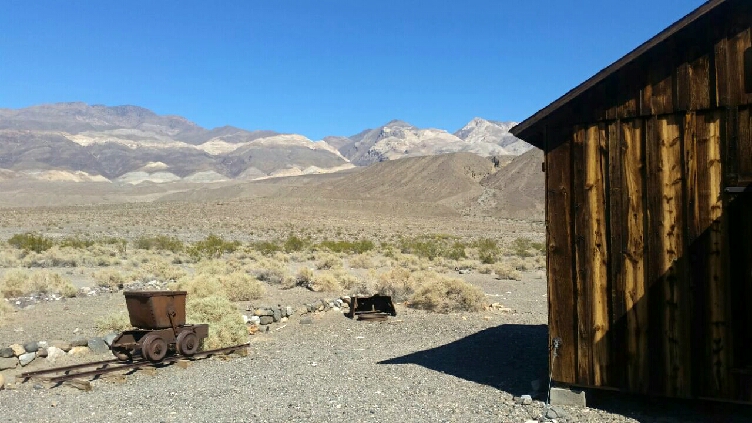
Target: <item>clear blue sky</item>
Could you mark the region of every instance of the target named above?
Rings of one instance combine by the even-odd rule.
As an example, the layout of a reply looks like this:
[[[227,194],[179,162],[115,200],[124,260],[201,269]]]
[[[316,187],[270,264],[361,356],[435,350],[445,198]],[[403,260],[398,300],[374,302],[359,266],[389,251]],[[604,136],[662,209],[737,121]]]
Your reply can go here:
[[[551,0],[255,0],[233,1],[46,1],[0,0],[0,108],[18,108],[41,103],[73,101],[110,105],[133,104],[151,109],[160,114],[177,114],[208,128],[225,125],[299,133],[316,140],[326,135],[349,135],[400,118],[420,127],[435,127],[454,131],[476,116],[497,120],[523,120],[703,3],[703,0],[629,0],[589,0],[567,1]]]

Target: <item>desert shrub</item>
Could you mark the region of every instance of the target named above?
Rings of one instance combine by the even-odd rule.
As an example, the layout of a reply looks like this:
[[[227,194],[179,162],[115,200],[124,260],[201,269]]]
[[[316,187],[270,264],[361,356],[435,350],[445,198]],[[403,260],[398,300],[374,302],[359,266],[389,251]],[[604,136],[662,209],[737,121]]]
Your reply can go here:
[[[7,303],[6,301],[2,300],[0,300],[0,327],[5,320],[7,316],[13,312],[13,310],[12,306]]]
[[[498,263],[494,268],[494,272],[498,279],[514,280],[518,281],[522,280],[522,273],[508,263]]]
[[[311,283],[308,288],[316,292],[340,292],[344,288],[340,284],[336,275],[329,271],[323,271],[314,275]]]
[[[540,253],[545,253],[546,251],[546,247],[545,243],[541,242],[531,242],[531,248],[536,251]]]
[[[283,245],[284,251],[288,253],[302,251],[308,248],[310,244],[309,240],[302,239],[296,236],[291,234],[285,241]]]
[[[203,297],[188,297],[186,308],[188,322],[194,324],[209,323],[209,336],[203,341],[203,349],[211,349],[240,344],[247,342],[248,338],[247,328],[243,321],[240,313],[228,298],[220,294]]]
[[[243,272],[234,272],[229,274],[218,276],[220,283],[230,301],[248,301],[261,298],[265,293],[265,288],[258,280]]]
[[[38,253],[48,250],[53,246],[53,241],[45,236],[32,233],[26,233],[22,234],[18,234],[14,235],[8,240],[8,244],[16,248],[26,251],[32,251]]]
[[[268,256],[273,254],[282,250],[281,246],[274,242],[268,241],[260,241],[252,244],[251,247],[257,251],[263,254]]]
[[[174,237],[162,235],[157,235],[150,237],[139,237],[134,243],[135,248],[145,250],[172,251],[170,252],[177,253],[183,251],[184,245],[182,241]]]
[[[444,313],[455,311],[478,311],[484,309],[486,300],[484,292],[479,288],[460,279],[447,277],[435,274],[415,288],[415,292],[411,297],[409,303],[411,307]]]
[[[186,272],[181,268],[166,261],[159,259],[158,260],[150,261],[141,264],[139,272],[141,279],[154,279],[162,281],[176,281],[186,276]]]
[[[413,254],[419,257],[434,260],[441,257],[453,260],[459,260],[466,257],[465,244],[448,235],[427,235],[414,238],[400,238],[398,244],[400,251],[404,254]]]
[[[250,272],[259,280],[269,283],[271,285],[283,285],[292,279],[289,274],[286,268],[280,263],[269,259],[265,259],[251,266]]]
[[[76,237],[66,237],[60,240],[59,243],[60,247],[65,248],[65,247],[77,249],[85,249],[91,247],[97,243],[93,239],[82,238]]]
[[[344,289],[349,291],[353,289],[357,286],[362,284],[362,281],[353,275],[342,269],[336,269],[333,273],[339,285]]]
[[[495,240],[484,238],[475,242],[475,248],[477,248],[479,260],[484,264],[492,264],[497,263],[500,251]]]
[[[202,258],[220,257],[225,253],[233,253],[240,245],[240,241],[227,241],[217,235],[211,234],[203,240],[195,243],[187,250],[193,259],[198,260]]]
[[[59,294],[66,297],[74,297],[78,290],[72,285],[70,281],[58,274],[47,271],[41,271],[30,273],[19,271],[11,271],[6,274],[0,283],[0,292],[5,298],[10,298],[37,293],[50,293]]]
[[[478,272],[482,274],[492,274],[494,271],[494,266],[492,265],[485,264],[478,267]]]
[[[116,312],[100,318],[95,321],[95,328],[99,334],[104,334],[112,332],[122,332],[132,328],[129,317],[125,312]]]
[[[119,271],[112,269],[103,269],[105,270],[100,270],[94,273],[93,276],[96,282],[97,286],[103,287],[110,288],[121,286],[130,280]]]
[[[301,286],[308,287],[312,285],[314,277],[314,273],[312,269],[306,267],[302,267],[298,272],[295,277],[296,285]]]
[[[375,248],[375,244],[369,240],[362,239],[357,241],[346,241],[342,240],[338,241],[324,240],[318,244],[318,249],[325,249],[335,253],[340,253],[361,254],[372,250]]]
[[[27,272],[15,270],[5,274],[0,284],[0,293],[6,298],[12,298],[21,296],[29,292],[29,276]]]
[[[415,286],[414,285],[415,280],[411,276],[411,272],[403,268],[395,268],[378,275],[375,288],[378,293],[382,295],[390,295],[394,301],[401,302],[406,300],[413,294]]]
[[[521,257],[530,257],[534,255],[530,251],[532,248],[532,241],[527,238],[516,238],[511,245],[511,253],[516,256]]]
[[[454,242],[451,246],[446,252],[443,256],[449,259],[456,260],[463,259],[467,257],[465,250],[466,247],[464,243],[458,242]]]
[[[226,296],[224,289],[218,278],[212,275],[198,274],[191,278],[186,278],[182,280],[168,284],[169,289],[186,291],[188,295],[188,298],[204,298],[214,296]]]
[[[317,261],[315,265],[317,269],[322,270],[326,270],[330,269],[339,268],[343,266],[343,261],[338,257],[331,254],[327,254],[320,257]]]
[[[349,258],[348,263],[351,268],[362,269],[369,269],[375,267],[371,256],[366,254],[358,254]]]

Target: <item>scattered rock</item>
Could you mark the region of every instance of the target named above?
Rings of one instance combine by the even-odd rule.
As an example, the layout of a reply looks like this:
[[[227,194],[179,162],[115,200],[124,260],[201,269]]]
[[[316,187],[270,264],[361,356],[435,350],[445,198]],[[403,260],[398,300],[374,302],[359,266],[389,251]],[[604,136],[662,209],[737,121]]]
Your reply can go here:
[[[242,315],[243,320],[244,324],[248,324],[249,320],[250,320],[248,316],[246,315]]]
[[[288,321],[288,317],[282,317],[280,320],[281,323],[286,323]]]
[[[71,349],[68,353],[68,355],[76,357],[78,357],[86,355],[90,352],[90,349],[86,346],[75,346],[71,348]]]
[[[114,341],[120,334],[114,332],[109,334],[104,337],[104,342],[105,342],[107,346],[111,346]]]
[[[289,306],[287,306],[286,309],[286,316],[289,317],[293,315],[294,313],[293,307]]]
[[[64,350],[54,346],[52,346],[47,348],[47,355],[46,359],[51,362],[55,362],[58,359],[65,356],[66,352]]]
[[[48,347],[49,346],[47,341],[40,341],[36,344],[38,345],[38,350],[36,351],[42,350],[46,350]]]
[[[0,349],[0,358],[11,358],[15,356],[13,351],[11,348],[7,347],[8,348],[4,348]]]
[[[260,325],[260,317],[254,315],[249,318],[249,322],[252,324],[256,325]]]
[[[45,358],[49,355],[48,354],[47,348],[40,348],[36,353],[37,357],[41,358]]]
[[[67,352],[71,350],[72,346],[70,342],[61,340],[54,340],[49,342],[50,347],[58,348],[59,349],[65,352]]]
[[[18,363],[18,359],[14,357],[10,357],[12,358],[0,358],[0,371],[4,370],[13,369],[17,367]]]
[[[20,363],[22,367],[27,365],[31,363],[36,357],[36,352],[30,352],[20,355],[19,357],[19,363]]]
[[[549,419],[556,419],[563,418],[565,417],[565,413],[561,408],[556,406],[551,406],[546,412],[545,416]]]
[[[38,343],[34,341],[31,341],[24,344],[23,343],[23,348],[24,348],[26,352],[37,352],[39,348]]]
[[[103,338],[96,337],[88,340],[87,346],[93,353],[98,354],[108,353],[110,350],[108,346]]]
[[[274,322],[274,320],[272,316],[269,316],[265,315],[260,317],[260,324],[263,325],[268,325]]]
[[[257,309],[254,311],[254,315],[257,316],[261,317],[262,316],[273,316],[274,314],[272,310],[266,309]]]
[[[88,346],[88,339],[84,338],[77,338],[71,341],[71,346],[74,347],[84,347]]]
[[[21,355],[26,353],[26,351],[22,345],[18,344],[14,344],[9,347],[12,349],[14,357],[18,357]]]
[[[276,308],[272,310],[273,314],[272,314],[274,323],[275,322],[278,322],[281,318],[281,310],[278,308]]]

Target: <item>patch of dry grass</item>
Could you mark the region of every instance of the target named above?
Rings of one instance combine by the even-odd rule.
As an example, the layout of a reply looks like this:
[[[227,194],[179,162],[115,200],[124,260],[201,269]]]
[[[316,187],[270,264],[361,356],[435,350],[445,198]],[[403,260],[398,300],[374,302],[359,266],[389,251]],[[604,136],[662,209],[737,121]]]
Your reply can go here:
[[[376,266],[372,255],[368,254],[357,254],[352,256],[348,259],[348,264],[351,268],[360,269],[370,269]]]
[[[131,281],[132,277],[129,275],[124,275],[121,271],[114,269],[103,269],[98,271],[94,272],[93,276],[97,285],[97,286],[109,288],[113,288],[121,286],[126,283]]]
[[[112,332],[122,332],[132,328],[129,317],[125,312],[116,312],[96,320],[95,327],[99,334],[104,334]]]
[[[415,279],[409,269],[398,267],[390,270],[377,276],[375,290],[382,295],[388,295],[392,297],[393,301],[400,302],[407,300],[413,294],[415,287]]]
[[[343,267],[343,260],[340,258],[333,254],[321,254],[315,264],[317,270],[328,270]]]
[[[6,298],[10,298],[39,293],[52,293],[61,295],[65,297],[74,297],[78,290],[73,286],[69,280],[56,273],[45,270],[33,272],[15,270],[7,273],[0,282],[0,293]]]
[[[522,273],[510,264],[505,262],[501,262],[494,265],[494,272],[498,279],[514,280],[518,281],[522,281]]]
[[[8,316],[14,311],[12,306],[7,303],[6,301],[2,300],[0,300],[0,325],[1,327],[2,323],[6,321],[7,316]]]

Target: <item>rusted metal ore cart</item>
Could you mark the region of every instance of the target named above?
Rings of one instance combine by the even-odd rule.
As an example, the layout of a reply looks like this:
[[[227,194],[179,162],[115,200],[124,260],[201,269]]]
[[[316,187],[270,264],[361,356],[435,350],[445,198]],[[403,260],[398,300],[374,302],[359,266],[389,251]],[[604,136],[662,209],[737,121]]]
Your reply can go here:
[[[137,329],[125,331],[112,341],[111,350],[116,357],[121,360],[132,360],[133,356],[139,354],[144,358],[152,362],[158,362],[164,359],[167,354],[172,352],[185,356],[192,356],[197,353],[202,341],[208,334],[208,324],[186,324],[186,315],[185,311],[186,291],[126,291],[124,294],[131,324]]]

